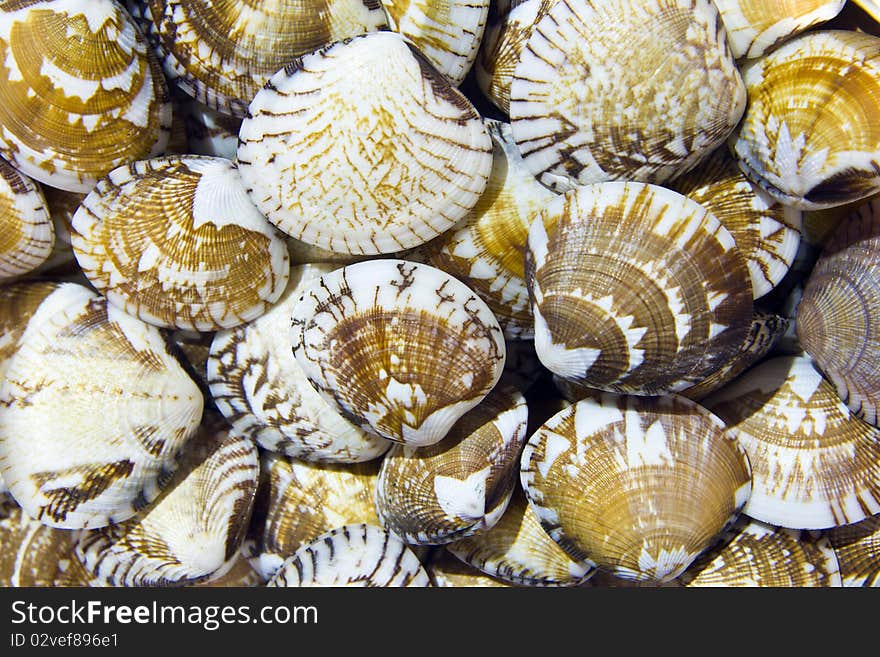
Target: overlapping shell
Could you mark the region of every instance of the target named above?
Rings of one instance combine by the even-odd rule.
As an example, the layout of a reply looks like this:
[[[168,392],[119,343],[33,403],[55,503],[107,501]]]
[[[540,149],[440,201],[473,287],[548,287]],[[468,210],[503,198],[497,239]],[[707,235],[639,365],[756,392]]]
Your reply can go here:
[[[223,114],[195,101],[186,104],[183,120],[190,153],[227,158],[232,161],[237,157],[238,135],[241,124],[241,119]]]
[[[834,528],[828,531],[827,535],[838,558],[843,586],[850,587],[880,587],[880,519],[880,515],[874,515],[858,523]]]
[[[439,548],[432,553],[425,566],[430,578],[432,585],[436,587],[453,588],[496,587],[511,587],[510,583],[490,576],[463,562],[445,549]]]
[[[0,282],[33,271],[49,258],[53,250],[55,238],[54,227],[47,210],[46,201],[41,190],[35,183],[12,167],[7,161],[0,159]]]

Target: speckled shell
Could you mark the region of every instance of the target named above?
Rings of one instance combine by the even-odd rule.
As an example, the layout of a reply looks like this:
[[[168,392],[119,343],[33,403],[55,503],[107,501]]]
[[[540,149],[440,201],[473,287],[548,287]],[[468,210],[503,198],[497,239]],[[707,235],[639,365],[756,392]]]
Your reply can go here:
[[[465,563],[453,555],[446,549],[439,548],[434,550],[424,565],[429,575],[433,586],[447,588],[469,588],[510,587],[513,585],[498,578],[492,577]]]
[[[209,2],[190,0],[149,0],[150,13],[161,50],[165,55],[162,61],[165,71],[180,89],[197,100],[226,114],[245,116],[249,102],[270,77],[294,58],[338,40],[365,32],[387,28],[387,18],[379,0],[322,0],[304,3],[300,0],[274,0],[270,2],[255,2],[244,0]]]
[[[239,433],[250,437],[262,448],[309,461],[350,463],[371,460],[386,452],[392,446],[390,441],[363,430],[342,417],[314,388],[293,355],[289,338],[291,312],[300,296],[326,274],[337,268],[332,264],[313,264],[292,267],[289,285],[281,299],[264,315],[245,325],[215,333],[207,363],[207,373],[211,394],[216,405]]]
[[[301,548],[285,561],[267,585],[272,587],[430,587],[430,579],[427,572],[411,549],[399,539],[377,526],[366,524],[349,524],[322,534]]]
[[[486,304],[461,282],[434,267],[395,259],[381,259],[347,265],[321,277],[319,283],[308,290],[293,309],[290,336],[295,358],[317,390],[346,417],[366,429],[394,441],[423,447],[439,442],[462,415],[478,404],[499,381],[505,361],[505,347],[500,326]]]
[[[551,201],[531,224],[524,266],[535,322],[535,348],[542,363],[553,373],[591,387],[637,394],[658,394],[681,391],[698,383],[735,357],[746,339],[752,319],[752,289],[746,265],[729,232],[718,219],[699,204],[671,190],[643,183],[609,182],[583,186]]]
[[[198,388],[167,350],[163,336],[155,328],[125,314],[83,286],[65,282],[45,298],[33,312],[6,369],[5,379],[0,387],[0,473],[17,501],[29,515],[48,525],[61,528],[96,528],[128,519],[151,502],[168,483],[178,452],[197,428],[203,409],[203,398]]]
[[[836,389],[839,396],[857,416],[877,426],[880,403],[880,265],[880,199],[863,205],[840,225],[826,246],[806,282],[800,302],[797,307],[795,324],[799,342]]]
[[[250,195],[272,223],[295,238],[328,250],[357,254],[393,253],[422,244],[452,227],[474,207],[485,189],[492,164],[492,141],[474,106],[429,64],[423,55],[400,35],[392,32],[374,32],[346,40],[292,61],[255,95],[239,134],[238,162]]]
[[[729,432],[748,454],[753,473],[753,493],[743,512],[751,517],[773,525],[798,529],[822,529],[857,522],[880,511],[880,430],[854,417],[837,396],[833,388],[816,370],[808,357],[781,356],[762,362],[736,381],[701,402],[728,423]]]
[[[162,327],[209,331],[236,326],[260,316],[279,298],[288,283],[289,261],[285,241],[250,201],[241,183],[235,164],[223,158],[187,155],[139,161],[113,170],[90,192],[72,218],[71,240],[76,258],[90,282],[114,304],[146,322]]]
[[[514,72],[510,93],[510,116],[514,135],[528,167],[546,185],[562,193],[582,184],[621,179],[659,184],[689,169],[726,139],[745,110],[746,92],[730,51],[716,7],[708,0],[644,0],[638,3],[625,0],[574,2],[563,0],[555,3],[533,29]]]
[[[54,227],[47,210],[46,201],[41,190],[35,183],[15,169],[4,160],[0,160],[0,281],[11,279],[34,270],[47,260],[52,253],[55,239]]]
[[[828,531],[827,535],[838,558],[843,586],[848,587],[880,587],[880,515],[874,515],[858,523],[834,528]]]
[[[729,140],[730,147],[745,174],[783,204],[806,209],[817,209],[847,203],[880,192],[880,116],[876,100],[880,93],[880,37],[853,31],[820,30],[799,35],[768,54],[744,65],[741,72],[748,91],[748,108]]]
[[[523,487],[546,532],[575,560],[599,566],[624,579],[664,582],[678,576],[733,523],[752,491],[748,458],[733,438],[726,435],[724,424],[704,408],[677,395],[650,398],[603,393],[580,401],[550,419],[529,438],[522,456],[521,475]]]
[[[88,192],[101,176],[121,164],[161,152],[167,143],[171,120],[171,108],[166,85],[159,66],[131,17],[116,0],[40,0],[25,2],[6,2],[0,12],[0,56],[7,71],[0,79],[0,124],[4,128],[0,137],[0,154],[24,173],[40,182],[71,191]]]

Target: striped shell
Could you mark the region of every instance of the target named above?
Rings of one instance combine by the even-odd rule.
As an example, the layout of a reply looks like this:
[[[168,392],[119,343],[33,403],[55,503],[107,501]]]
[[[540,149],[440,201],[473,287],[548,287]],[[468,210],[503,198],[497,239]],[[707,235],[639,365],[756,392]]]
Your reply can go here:
[[[439,548],[432,553],[429,560],[424,564],[430,578],[432,586],[447,588],[503,587],[511,587],[511,584],[500,579],[489,576],[475,568],[466,564],[443,548]]]
[[[50,526],[62,528],[96,528],[129,519],[158,496],[176,466],[176,456],[198,426],[204,403],[198,388],[168,351],[160,331],[122,312],[83,286],[68,283],[60,285],[35,308],[7,366],[5,379],[0,387],[0,473],[19,504],[33,517]]]
[[[880,430],[856,418],[840,401],[832,386],[816,371],[809,358],[781,356],[765,361],[734,382],[701,402],[727,423],[730,433],[748,454],[753,473],[753,493],[743,513],[769,524],[796,529],[823,529],[857,522],[880,512]]]
[[[880,515],[874,515],[858,523],[834,528],[826,533],[838,558],[843,585],[847,587],[880,587]]]
[[[0,78],[0,126],[0,154],[25,174],[41,182],[70,191],[88,192],[101,176],[121,164],[162,152],[168,140],[172,111],[163,75],[141,32],[120,4],[112,0],[40,0],[24,2],[6,2],[0,12],[0,57],[7,71]]]
[[[387,451],[391,443],[354,425],[340,415],[333,406],[318,394],[293,356],[289,336],[291,313],[300,296],[324,275],[337,267],[332,264],[314,264],[291,267],[290,283],[281,298],[267,313],[245,325],[215,333],[207,363],[207,375],[213,401],[239,434],[249,436],[262,448],[303,460],[326,462],[357,462],[371,460]]]
[[[0,379],[5,378],[5,372],[10,359],[18,347],[19,342],[33,315],[48,296],[62,286],[58,283],[45,281],[18,281],[0,285]]]
[[[195,156],[171,156],[136,162],[115,169],[90,192],[72,218],[71,240],[77,260],[92,284],[114,304],[145,321],[162,327],[206,331],[229,328],[257,318],[282,295],[288,280],[289,260],[284,240],[247,198],[234,163],[222,158]]]
[[[501,375],[505,359],[505,346],[499,324],[487,306],[465,285],[437,268],[396,259],[381,259],[348,265],[322,276],[318,284],[308,290],[294,308],[290,336],[296,360],[318,391],[355,423],[390,440],[418,447],[438,443],[461,416],[480,402],[496,384]]]
[[[717,10],[710,0],[621,0],[578,2],[563,0],[555,3],[533,29],[514,72],[510,90],[510,115],[513,133],[528,167],[546,185],[562,193],[582,184],[621,179],[660,184],[672,176],[684,172],[725,141],[745,109],[746,92],[730,52]]]
[[[575,560],[598,566],[624,579],[664,582],[680,575],[736,518],[751,493],[751,476],[748,458],[733,439],[725,435],[723,423],[704,408],[680,396],[647,397],[623,396],[604,393],[580,401],[550,419],[531,436],[523,452],[521,467],[522,485],[545,530]]]
[[[474,207],[486,186],[492,163],[492,142],[474,106],[430,65],[419,51],[394,32],[374,32],[347,40],[296,59],[279,71],[254,97],[240,131],[238,158],[243,178],[255,203],[277,227],[295,238],[331,251],[358,254],[390,253],[420,245],[450,228]]]
[[[55,239],[54,227],[47,210],[46,201],[41,190],[35,183],[15,169],[4,160],[0,159],[0,281],[16,277],[34,270],[49,258],[52,253]]]
[[[267,585],[272,587],[430,587],[430,579],[427,572],[411,549],[399,539],[377,526],[366,524],[349,524],[322,534],[301,548],[285,561]]]
[[[729,144],[745,174],[783,204],[806,209],[817,209],[851,202],[880,192],[880,112],[876,100],[880,95],[880,37],[853,31],[821,30],[803,34],[785,43],[769,54],[747,63],[741,72],[748,91],[748,107],[740,124],[730,137]]]
[[[583,186],[551,201],[531,224],[524,266],[535,320],[535,348],[542,363],[554,373],[590,387],[639,394],[659,394],[680,391],[700,382],[735,357],[746,339],[752,319],[752,290],[746,265],[729,232],[715,217],[694,201],[668,189],[642,183],[609,182]]]

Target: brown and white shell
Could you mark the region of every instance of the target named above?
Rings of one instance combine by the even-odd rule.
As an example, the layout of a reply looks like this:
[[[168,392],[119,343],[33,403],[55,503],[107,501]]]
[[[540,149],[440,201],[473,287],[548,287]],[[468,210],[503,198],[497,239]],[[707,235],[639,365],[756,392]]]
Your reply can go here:
[[[0,282],[32,272],[47,260],[52,253],[55,239],[54,226],[50,218],[42,191],[33,181],[19,172],[4,160],[0,159]]]
[[[431,66],[422,53],[395,32],[371,32],[294,59],[270,79],[266,86],[255,94],[239,133],[238,161],[244,181],[253,200],[273,224],[292,237],[327,250],[356,254],[393,253],[422,244],[452,227],[474,207],[485,189],[492,164],[492,141],[478,113],[469,100]]]
[[[751,492],[751,475],[748,458],[733,438],[725,434],[724,423],[704,408],[680,396],[640,397],[604,393],[582,400],[550,419],[529,438],[521,460],[522,485],[544,529],[574,560],[598,566],[624,579],[663,582],[677,577],[734,522]]]
[[[241,119],[220,113],[194,100],[186,104],[183,119],[190,153],[226,158],[230,160],[236,160],[238,145],[238,135],[241,124]]]
[[[535,324],[535,348],[542,363],[553,373],[593,388],[637,394],[675,393],[697,384],[735,358],[747,337],[752,319],[752,289],[746,264],[729,231],[701,205],[667,188],[637,182],[608,182],[582,186],[551,201],[531,224],[525,259],[525,269]]]
[[[130,518],[156,498],[176,468],[176,456],[199,425],[204,403],[199,389],[169,352],[159,330],[118,310],[88,288],[66,282],[49,294],[33,311],[9,361],[0,390],[4,413],[0,413],[0,473],[16,500],[30,516],[52,527],[93,529]]]
[[[848,587],[880,587],[880,515],[874,515],[858,523],[837,527],[825,532],[838,558],[843,586]]]
[[[71,239],[77,261],[92,284],[114,304],[142,320],[161,327],[208,331],[236,326],[258,317],[283,294],[289,275],[289,258],[283,238],[248,199],[235,164],[223,158],[188,155],[141,160],[112,170],[87,196],[73,216]]]
[[[465,563],[453,555],[446,549],[439,548],[434,550],[424,565],[429,575],[433,586],[447,588],[468,588],[509,587],[513,585],[498,578],[492,577]]]
[[[0,154],[27,175],[43,183],[71,191],[88,192],[98,179],[116,166],[162,152],[169,137],[171,110],[167,87],[160,68],[145,39],[126,10],[116,0],[39,0],[5,3],[0,12],[0,56],[7,72],[0,77],[0,94],[5,100],[0,106]]]
[[[294,356],[315,388],[344,415],[356,424],[390,440],[416,446],[427,446],[439,442],[461,416],[480,402],[498,382],[503,370],[506,351],[501,329],[487,305],[463,283],[435,267],[396,259],[379,259],[347,265],[322,276],[317,285],[310,287],[293,309],[290,336]]]
[[[15,281],[0,286],[0,379],[5,378],[5,372],[10,359],[18,347],[19,340],[26,329],[33,315],[48,296],[60,288],[62,284],[48,281]]]

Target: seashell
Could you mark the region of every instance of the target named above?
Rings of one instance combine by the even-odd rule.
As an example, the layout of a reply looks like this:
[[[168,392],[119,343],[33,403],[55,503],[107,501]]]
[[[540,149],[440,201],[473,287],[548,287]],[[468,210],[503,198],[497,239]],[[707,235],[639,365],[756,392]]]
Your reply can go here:
[[[770,3],[765,0],[714,0],[723,22],[733,56],[737,59],[759,57],[777,45],[814,26],[832,19],[838,14],[846,3],[845,0],[784,0]]]
[[[286,560],[266,586],[273,587],[430,587],[430,577],[416,556],[405,543],[380,527],[367,524],[349,524],[324,533],[300,548]]]
[[[197,382],[209,406],[214,401],[208,387],[207,376],[207,363],[214,334],[181,330],[177,330],[170,333],[169,342],[174,346],[178,359],[192,379]]]
[[[382,526],[411,545],[441,545],[488,530],[497,523],[506,508],[516,482],[520,453],[526,438],[528,411],[524,395],[512,386],[496,386],[479,404],[460,418],[441,441],[430,446],[418,448],[399,444],[394,446],[383,459],[376,486],[376,508]]]
[[[289,339],[291,313],[300,296],[326,274],[337,268],[334,264],[314,264],[292,267],[288,288],[277,303],[264,315],[245,325],[215,333],[207,363],[207,376],[213,401],[238,433],[252,438],[260,447],[292,457],[311,461],[352,463],[374,459],[386,452],[392,445],[390,441],[365,431],[342,417],[314,388],[294,357]]]
[[[820,30],[799,35],[763,57],[747,62],[741,69],[748,93],[748,108],[736,130],[730,135],[729,145],[741,168],[748,177],[781,203],[807,210],[833,207],[873,195],[880,190],[880,129],[876,120],[876,99],[880,93],[880,37],[846,30]]]
[[[797,529],[823,529],[856,522],[880,511],[880,431],[855,417],[840,401],[832,386],[816,370],[807,356],[781,356],[762,362],[736,381],[700,402],[728,423],[728,432],[748,454],[753,474],[753,492],[743,512],[753,518],[773,525]]]
[[[522,485],[544,529],[574,560],[598,566],[623,579],[665,582],[678,576],[734,521],[751,493],[751,475],[748,458],[733,438],[725,434],[725,425],[705,408],[675,394],[659,397],[640,397],[602,393],[580,401],[550,419],[529,438],[521,458]]]
[[[297,362],[316,389],[344,415],[363,428],[393,441],[421,447],[439,442],[461,416],[480,402],[497,383],[503,371],[506,351],[499,324],[487,306],[466,286],[448,274],[430,266],[393,259],[381,259],[348,265],[326,274],[304,294],[294,308],[290,337]]]
[[[745,262],[728,230],[701,205],[669,189],[635,182],[610,182],[584,186],[550,202],[531,224],[525,260],[526,277],[535,321],[535,348],[542,363],[553,373],[592,388],[651,395],[678,392],[700,382],[736,357],[748,335],[752,317],[752,290]]]
[[[796,310],[796,330],[798,341],[824,375],[834,386],[839,396],[855,415],[877,427],[880,402],[880,373],[876,364],[880,361],[880,199],[863,205],[838,228],[820,256],[806,282],[800,302]]]
[[[802,240],[807,242],[810,246],[820,249],[832,238],[833,234],[842,222],[864,205],[872,201],[880,200],[880,193],[854,202],[822,209],[803,212]]]
[[[508,587],[513,585],[500,579],[491,577],[473,567],[466,564],[445,549],[439,547],[432,554],[429,560],[424,564],[429,575],[432,586],[445,588]]]
[[[85,533],[76,544],[76,555],[88,572],[101,582],[110,586],[177,586],[194,583],[226,571],[233,565],[249,522],[259,471],[257,448],[250,440],[230,433],[217,418],[209,416],[189,445],[173,481],[158,499],[140,514],[128,522]]]
[[[439,268],[463,281],[483,299],[494,313],[508,339],[532,339],[533,325],[524,273],[523,256],[531,220],[555,195],[538,182],[524,164],[512,136],[509,124],[491,119],[483,119],[493,142],[493,165],[486,189],[477,204],[461,222],[424,246],[427,263]]]
[[[725,533],[718,544],[700,555],[691,567],[679,579],[686,587],[841,587],[841,575],[837,557],[827,537],[810,538],[805,532],[776,527],[742,516],[735,525]]]
[[[58,283],[43,281],[17,281],[0,285],[0,379],[5,378],[5,372],[11,358],[17,349],[21,338],[27,327],[33,315],[46,298],[62,286]]]
[[[254,96],[239,134],[238,159],[243,179],[255,203],[278,228],[295,238],[327,250],[356,254],[390,253],[417,246],[449,229],[475,206],[487,183],[492,164],[492,140],[472,104],[425,60],[423,55],[396,32],[375,32],[348,39],[294,60],[270,79],[269,83]],[[384,83],[376,85],[376,75],[381,71]]]
[[[543,587],[580,586],[589,580],[596,570],[590,565],[572,560],[542,527],[537,515],[529,503],[521,487],[517,485],[504,513],[496,524],[484,532],[451,543],[444,548],[461,561],[493,577],[517,586]]]
[[[189,147],[191,153],[225,158],[231,160],[236,160],[238,145],[238,136],[242,119],[223,114],[194,100],[186,104],[183,121]]]
[[[319,263],[335,263],[339,266],[370,259],[372,256],[357,255],[334,252],[314,246],[288,236],[287,239],[287,244],[290,260],[292,265],[297,265]]]
[[[728,46],[716,7],[708,0],[682,0],[672,3],[659,0],[576,3],[565,0],[554,3],[533,29],[514,72],[510,88],[510,115],[513,134],[527,166],[542,183],[561,193],[588,183],[623,179],[659,184],[687,170],[725,141],[742,115],[746,101],[745,88]]]
[[[43,276],[53,276],[62,277],[80,273],[81,271],[76,261],[70,242],[70,223],[72,216],[85,196],[85,194],[63,190],[42,184],[41,189],[45,199],[55,238],[52,252],[45,262],[36,271]]]
[[[200,588],[255,587],[265,586],[266,581],[250,564],[241,551],[237,551],[225,568],[218,574],[213,575],[207,579],[198,582],[192,585]]]
[[[52,255],[55,238],[53,225],[48,213],[45,199],[40,188],[28,178],[20,173],[4,160],[0,159],[0,282],[34,271]]]
[[[839,562],[843,587],[880,587],[880,563],[877,558],[880,553],[880,515],[874,515],[860,522],[830,529],[826,534],[834,550]]]
[[[113,170],[96,185],[73,216],[71,240],[76,258],[91,283],[114,304],[142,320],[161,327],[205,331],[234,327],[260,316],[280,297],[288,281],[289,259],[283,239],[247,198],[234,163],[224,159],[201,156],[171,156],[136,162]]]
[[[161,152],[168,142],[172,110],[162,72],[132,17],[114,0],[37,0],[29,2],[5,3],[0,12],[0,49],[8,73],[0,78],[0,95],[6,101],[0,105],[0,154],[22,172],[43,183],[70,191],[87,193],[98,179],[117,166]]]
[[[197,427],[203,410],[203,399],[196,385],[167,350],[164,338],[158,330],[120,311],[83,286],[65,282],[47,296],[32,313],[6,369],[0,392],[0,473],[18,503],[34,518],[52,527],[92,529],[127,520],[156,498],[176,467],[176,456]]]
[[[254,517],[244,545],[245,554],[252,565],[266,580],[270,579],[284,561],[300,548],[322,534],[340,526],[359,523],[376,526],[380,524],[375,509],[375,492],[379,466],[378,461],[354,464],[320,464],[288,459],[269,452],[263,452],[261,472],[265,475],[255,506]]]
[[[880,23],[880,4],[878,4],[877,0],[855,0],[851,3],[847,3],[858,7],[876,21]]]

